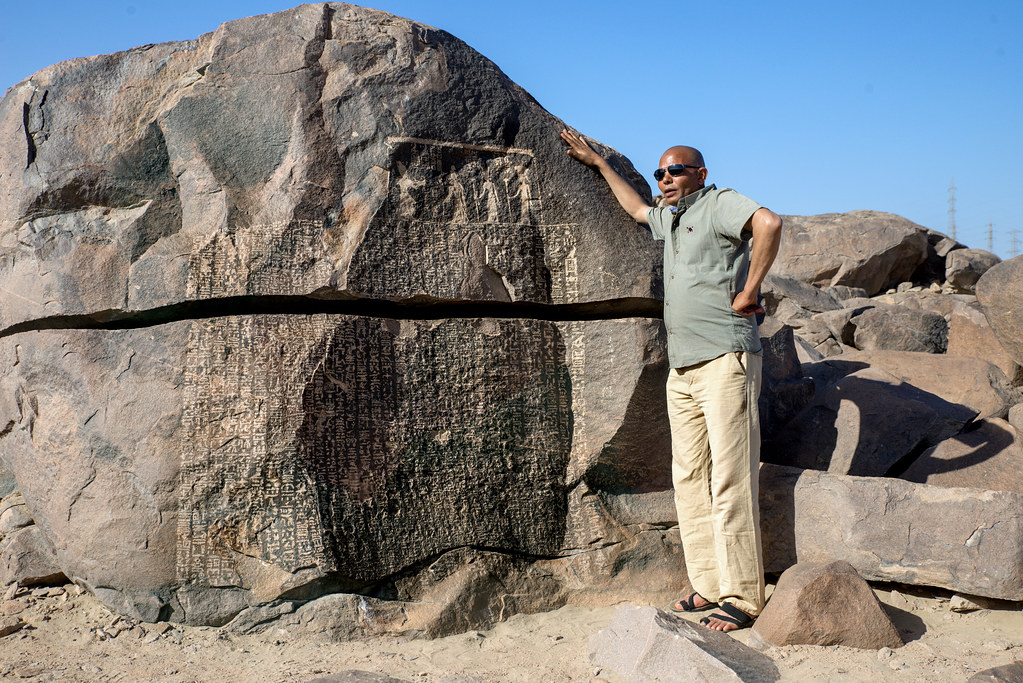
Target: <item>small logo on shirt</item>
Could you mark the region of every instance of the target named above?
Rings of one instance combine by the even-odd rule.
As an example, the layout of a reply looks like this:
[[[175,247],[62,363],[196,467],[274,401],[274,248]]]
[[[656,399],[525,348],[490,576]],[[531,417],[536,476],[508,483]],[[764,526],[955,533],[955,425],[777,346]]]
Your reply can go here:
[[[691,226],[686,226],[687,232],[693,232],[694,228]]]

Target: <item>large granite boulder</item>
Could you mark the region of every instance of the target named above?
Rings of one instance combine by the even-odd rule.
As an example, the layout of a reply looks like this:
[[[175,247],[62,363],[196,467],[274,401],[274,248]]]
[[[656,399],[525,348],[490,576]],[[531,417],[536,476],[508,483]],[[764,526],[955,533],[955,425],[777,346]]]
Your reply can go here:
[[[481,55],[443,31],[352,5],[326,3],[233,22],[195,40],[57,64],[12,87],[0,104],[0,287],[15,295],[0,298],[0,453],[61,571],[125,615],[202,624],[265,623],[326,594],[356,594],[419,610],[406,631],[436,635],[575,600],[596,602],[650,595],[650,584],[675,593],[685,582],[679,547],[663,524],[619,520],[614,501],[669,488],[670,450],[663,389],[666,361],[659,314],[660,248],[622,211],[599,175],[566,156],[556,133],[563,125]],[[624,158],[600,148],[645,193],[647,187]]]
[[[864,579],[943,587],[961,593],[1008,600],[1023,600],[1023,496],[1016,493],[912,484],[898,479],[850,476],[764,464],[761,469],[760,498],[766,572],[780,573],[797,563],[847,561]]]
[[[840,285],[863,288],[870,296],[909,279],[928,256],[927,230],[906,219],[892,214],[873,211],[854,211],[843,214],[825,214],[814,216],[784,216],[784,234],[779,254],[772,269],[774,276],[782,276],[821,286]]]
[[[194,40],[69,61],[44,69],[11,88],[0,103],[0,286],[18,295],[0,298],[0,328],[56,316],[83,316],[100,321],[129,317],[142,311],[228,297],[289,296],[340,299],[364,298],[564,304],[656,295],[660,251],[643,228],[629,219],[593,171],[566,156],[557,132],[563,125],[488,60],[446,32],[380,12],[340,3],[324,3],[232,22]],[[622,156],[600,147],[643,193],[648,188]],[[211,310],[224,315],[230,300]]]
[[[1018,256],[994,266],[984,273],[976,285],[977,298],[999,342],[1017,364],[1023,365],[1023,316],[1020,311],[1023,306],[1023,256]]]

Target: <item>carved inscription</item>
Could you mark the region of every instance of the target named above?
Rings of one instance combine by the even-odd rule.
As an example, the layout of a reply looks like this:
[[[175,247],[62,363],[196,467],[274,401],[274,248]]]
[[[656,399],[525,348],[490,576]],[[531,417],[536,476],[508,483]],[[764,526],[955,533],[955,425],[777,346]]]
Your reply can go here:
[[[240,559],[252,557],[292,572],[307,566],[370,582],[455,547],[482,546],[535,555],[552,554],[559,549],[566,511],[564,480],[572,438],[571,382],[566,362],[568,351],[556,324],[536,321],[473,321],[407,322],[336,316],[266,316],[212,320],[194,323],[186,372],[188,407],[185,417],[177,574],[182,581],[241,586]]]
[[[565,252],[570,248],[569,226],[543,224],[542,203],[532,178],[533,154],[528,150],[467,145],[396,137],[392,140],[387,196],[351,264],[348,285],[353,291],[376,296],[411,296],[422,294],[443,298],[503,298],[554,303],[550,250]],[[472,284],[484,267],[496,274],[499,284],[481,288]]]

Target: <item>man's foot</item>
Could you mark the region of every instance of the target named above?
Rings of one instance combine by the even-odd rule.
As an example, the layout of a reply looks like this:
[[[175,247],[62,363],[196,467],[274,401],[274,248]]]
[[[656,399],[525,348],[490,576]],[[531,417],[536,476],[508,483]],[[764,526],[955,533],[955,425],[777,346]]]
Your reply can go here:
[[[754,622],[755,618],[728,603],[721,603],[720,608],[720,612],[716,612],[700,620],[700,623],[710,629],[726,632],[743,628],[750,626]]]
[[[704,611],[718,607],[717,603],[709,602],[697,593],[693,592],[688,597],[679,600],[670,607],[672,611],[678,613],[687,613]]]

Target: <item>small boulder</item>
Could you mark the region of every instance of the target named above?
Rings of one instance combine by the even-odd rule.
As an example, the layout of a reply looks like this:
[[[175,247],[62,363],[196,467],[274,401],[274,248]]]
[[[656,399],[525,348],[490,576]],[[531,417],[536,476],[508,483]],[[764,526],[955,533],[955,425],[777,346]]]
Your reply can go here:
[[[840,645],[864,649],[897,648],[904,644],[896,628],[885,612],[870,587],[847,561],[836,561],[829,563],[800,563],[788,569],[780,577],[773,595],[753,627],[753,634],[765,643],[776,646],[806,644],[823,646]]]
[[[946,258],[946,265],[945,276],[948,283],[957,291],[968,293],[973,293],[977,282],[984,273],[1002,261],[996,254],[980,249],[958,249],[950,252]]]
[[[910,309],[905,307],[877,305],[854,316],[849,321],[853,328],[853,346],[862,350],[882,349],[887,350],[924,352],[937,354],[945,352],[947,346],[948,324],[941,315],[928,311]]]
[[[57,562],[57,558],[52,545],[47,541],[38,527],[33,525],[18,530],[6,538],[0,545],[0,586],[5,586],[15,582],[22,586],[35,585],[63,585],[67,580]]]
[[[768,657],[738,642],[730,635],[690,623],[683,619],[652,607],[622,606],[614,613],[607,627],[589,639],[590,659],[594,664],[618,673],[630,682],[641,683],[660,681],[712,681],[777,680],[778,670]]]

